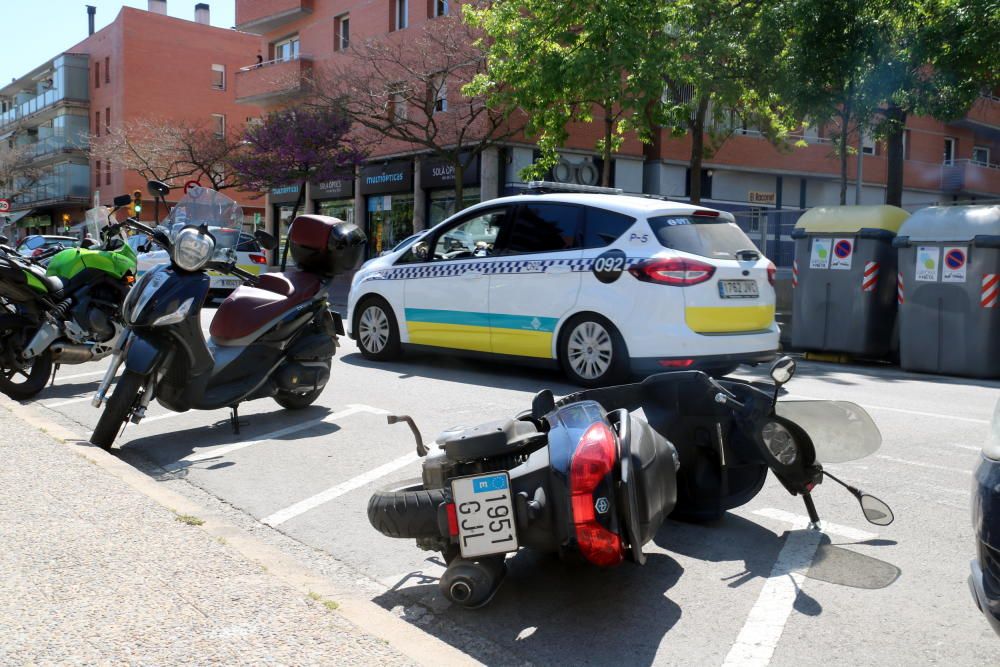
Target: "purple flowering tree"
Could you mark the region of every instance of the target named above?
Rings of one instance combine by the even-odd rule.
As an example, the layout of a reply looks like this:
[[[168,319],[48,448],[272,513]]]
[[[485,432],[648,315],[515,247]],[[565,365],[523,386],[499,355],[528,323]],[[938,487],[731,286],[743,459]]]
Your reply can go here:
[[[354,168],[366,157],[359,141],[351,135],[351,121],[335,107],[318,108],[291,108],[269,113],[261,123],[248,127],[244,134],[244,150],[230,161],[244,188],[262,191],[298,183],[298,193],[291,220],[295,218],[304,200],[306,183],[329,180],[347,174],[353,174]],[[281,263],[283,269],[287,253],[287,242]]]

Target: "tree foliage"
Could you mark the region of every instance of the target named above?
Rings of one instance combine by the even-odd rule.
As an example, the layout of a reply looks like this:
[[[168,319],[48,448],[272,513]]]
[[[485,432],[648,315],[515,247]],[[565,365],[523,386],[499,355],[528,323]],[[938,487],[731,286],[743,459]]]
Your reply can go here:
[[[0,147],[0,197],[17,202],[19,196],[29,191],[40,182],[51,172],[50,168],[38,166],[34,161],[35,156],[31,145],[16,145],[12,147]]]

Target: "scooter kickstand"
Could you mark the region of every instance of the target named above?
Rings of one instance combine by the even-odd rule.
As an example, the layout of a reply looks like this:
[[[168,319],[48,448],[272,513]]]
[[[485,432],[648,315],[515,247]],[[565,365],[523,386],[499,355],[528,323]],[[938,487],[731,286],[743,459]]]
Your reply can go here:
[[[56,363],[53,368],[52,373],[50,380],[50,386],[54,386],[56,375],[58,372],[60,368],[60,364]]]
[[[240,423],[238,411],[238,406],[231,406],[231,416],[230,418],[231,424],[234,434],[239,435],[240,433]]]

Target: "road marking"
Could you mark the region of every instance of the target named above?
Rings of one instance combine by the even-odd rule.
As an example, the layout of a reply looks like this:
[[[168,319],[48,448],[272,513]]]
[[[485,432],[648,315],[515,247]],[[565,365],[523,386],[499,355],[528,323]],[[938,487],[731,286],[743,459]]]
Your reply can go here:
[[[990,420],[986,419],[969,418],[937,413],[919,411],[857,403],[863,408],[867,410],[880,410],[930,417],[981,424],[991,424]],[[793,399],[814,401],[823,400],[840,400],[834,399],[814,397],[797,394],[790,394]]]
[[[382,414],[389,414],[387,411],[361,404],[351,404],[344,410],[326,415],[321,418],[298,423],[263,435],[257,438],[224,446],[214,447],[208,450],[191,454],[177,461],[163,466],[167,471],[173,471],[188,467],[193,463],[205,460],[218,458],[229,453],[257,444],[277,439],[318,425],[327,422],[359,413]],[[150,421],[182,413],[170,413],[148,420]]]
[[[65,406],[91,401],[94,396],[87,395],[89,396],[80,397],[51,404],[42,404],[42,406],[51,409],[53,409]]]
[[[265,524],[275,527],[287,521],[345,494],[350,492],[416,461],[420,458],[416,451],[408,454],[353,478],[268,516],[260,520]]]
[[[61,381],[70,380],[88,377],[101,376],[107,372],[107,368],[103,369],[105,370],[84,373],[67,376],[62,376],[57,374],[56,378]]]
[[[821,521],[822,532],[857,541],[864,541],[877,538],[877,534],[847,526],[825,521]],[[792,524],[793,526],[808,525],[808,517],[774,508],[767,508],[753,511],[753,514],[772,519]]]
[[[957,443],[946,443],[950,446],[971,451],[979,452],[982,450],[982,446],[965,445]]]
[[[877,455],[876,458],[889,461],[930,469],[959,473],[967,475],[971,475],[973,471],[966,469],[961,469],[907,460],[885,455]]]

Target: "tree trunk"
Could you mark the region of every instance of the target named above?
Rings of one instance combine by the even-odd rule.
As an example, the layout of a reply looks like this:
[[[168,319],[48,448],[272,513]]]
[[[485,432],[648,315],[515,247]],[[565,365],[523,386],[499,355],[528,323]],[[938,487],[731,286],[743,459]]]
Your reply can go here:
[[[887,152],[887,181],[885,203],[897,207],[902,205],[903,176],[904,166],[903,141],[907,112],[895,105],[890,104],[886,112],[886,117],[889,122],[889,131],[886,136]]]
[[[695,116],[689,124],[690,131],[692,136],[692,143],[690,163],[690,188],[689,199],[691,204],[699,204],[701,200],[701,182],[702,164],[704,153],[704,124],[709,100],[708,96],[701,96]]]
[[[838,148],[840,163],[840,195],[839,202],[841,206],[846,205],[847,201],[847,189],[848,149],[849,145],[848,138],[848,131],[850,115],[850,104],[844,106],[840,113],[841,129]]]
[[[610,106],[605,104],[604,109],[605,114],[604,119],[604,142],[602,154],[603,162],[602,168],[601,183],[602,187],[610,187],[611,165],[611,154],[613,126],[613,120]]]

